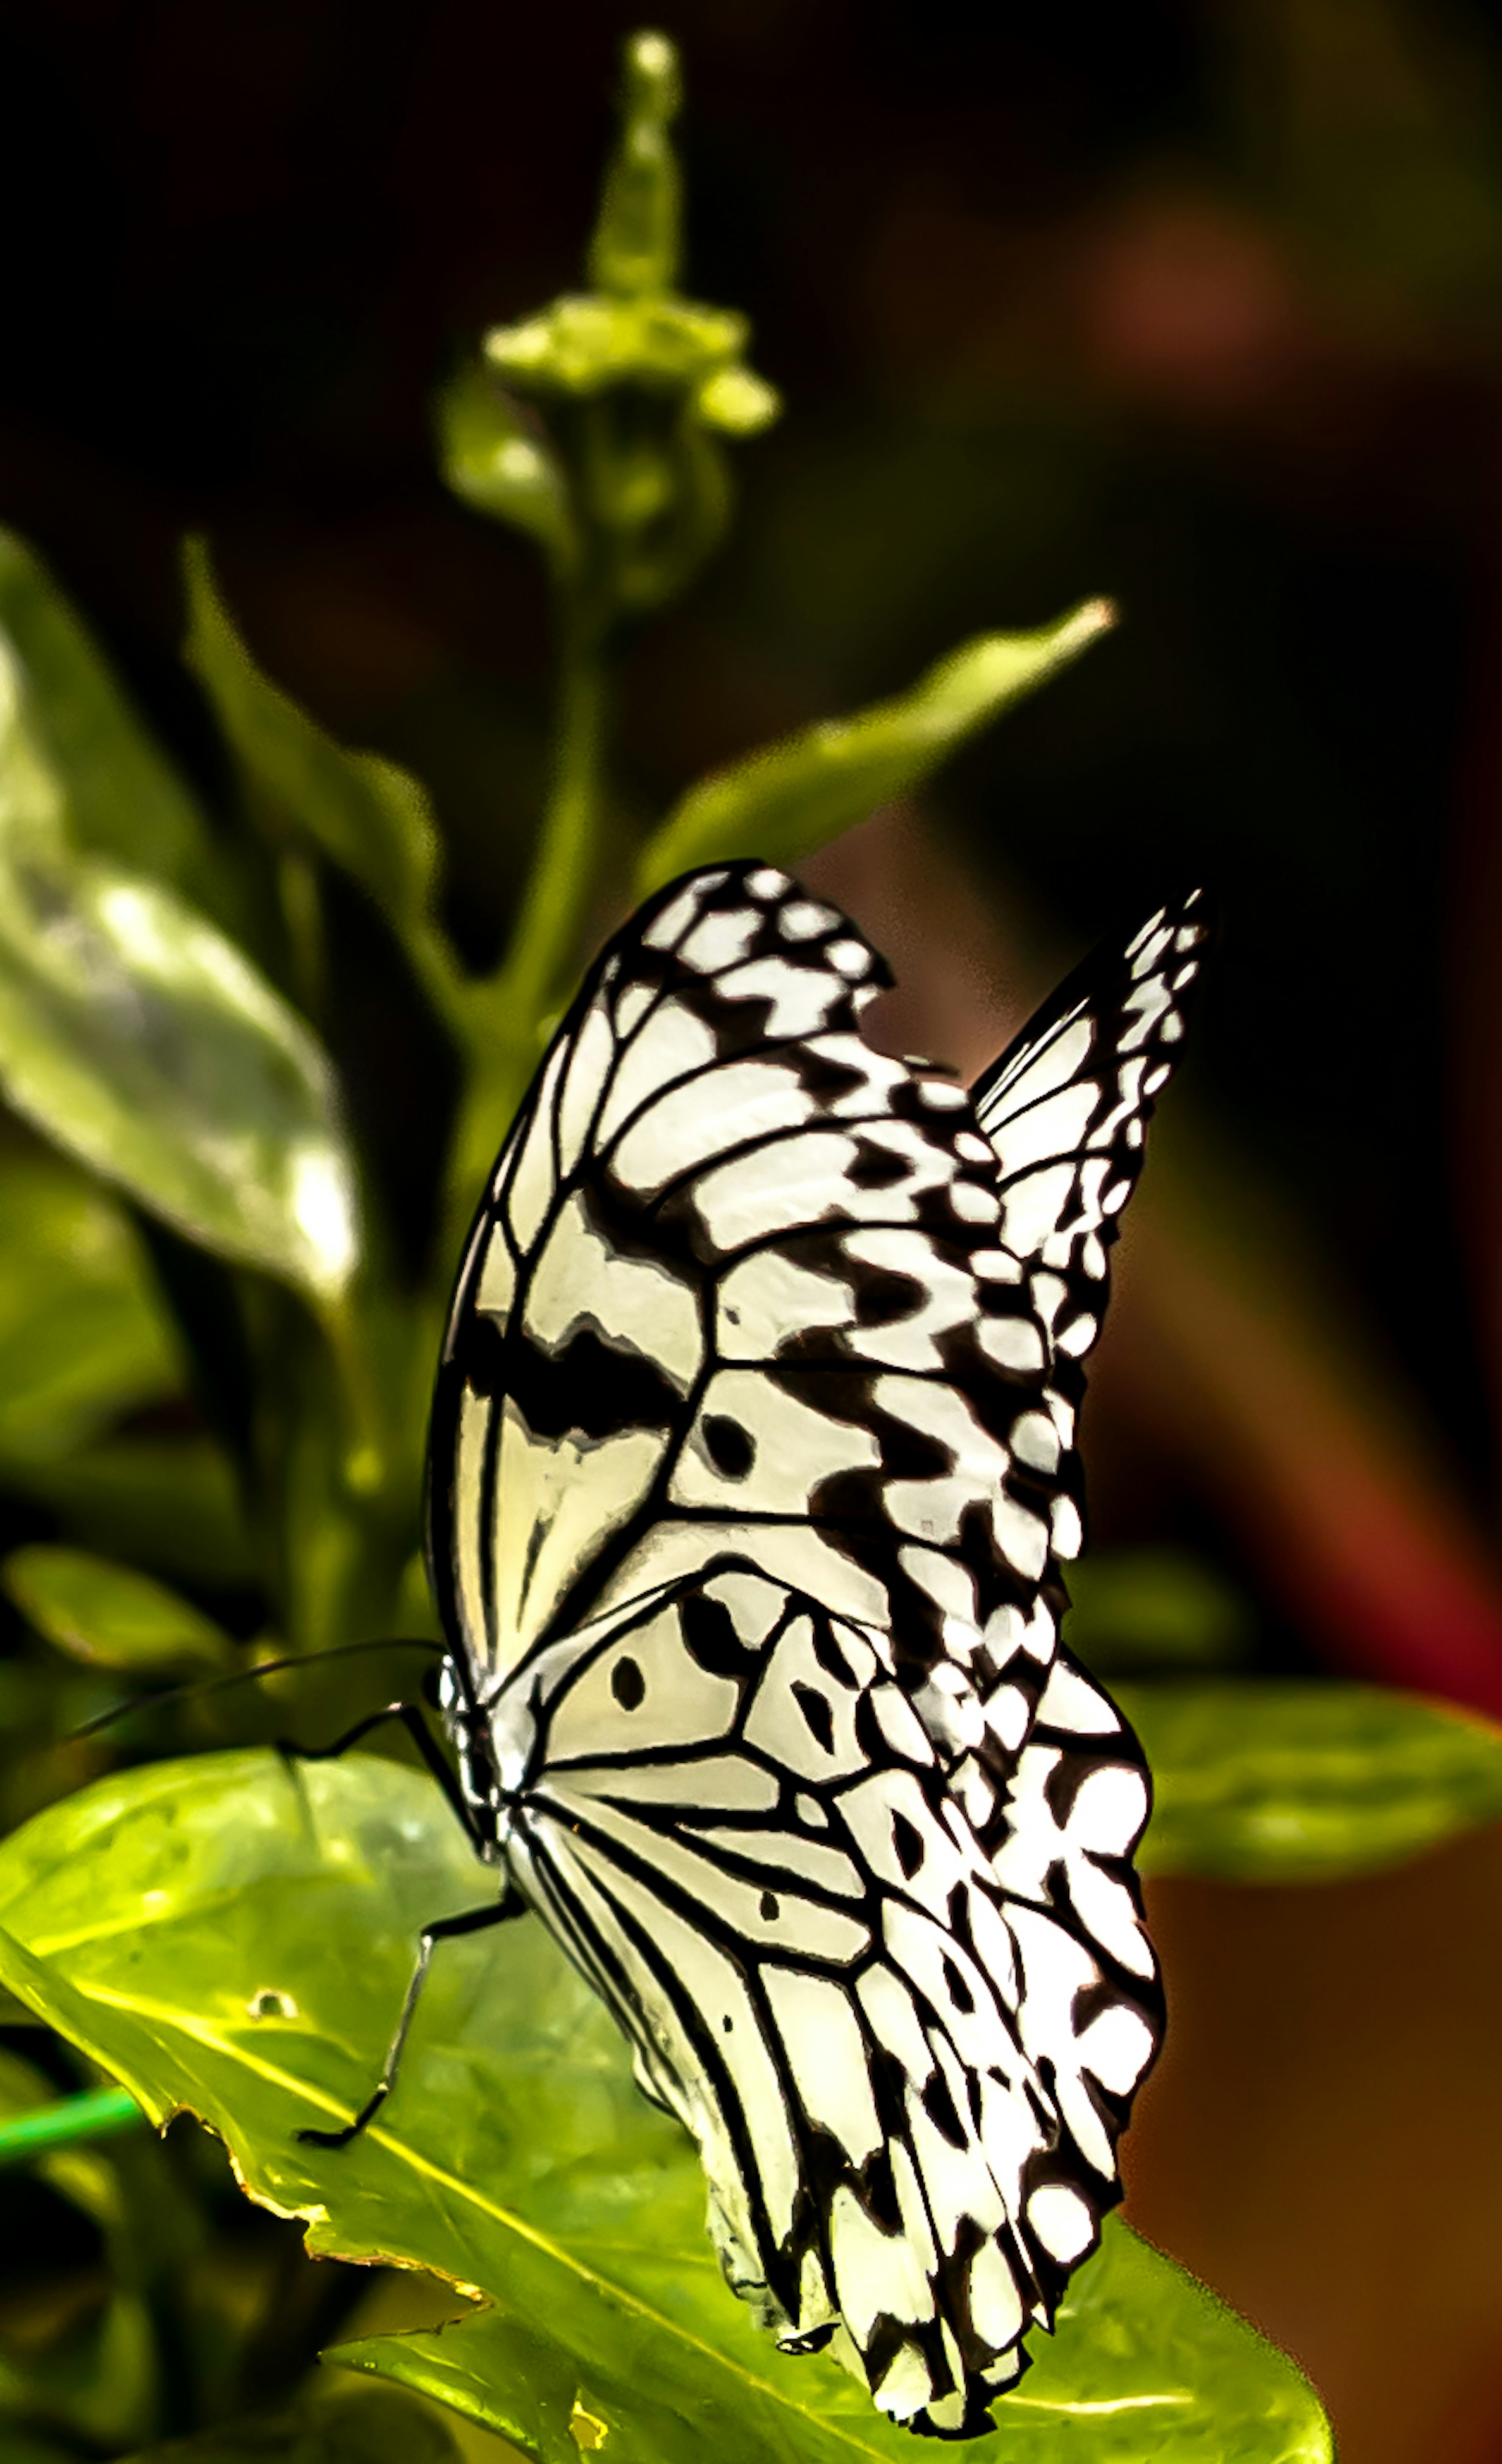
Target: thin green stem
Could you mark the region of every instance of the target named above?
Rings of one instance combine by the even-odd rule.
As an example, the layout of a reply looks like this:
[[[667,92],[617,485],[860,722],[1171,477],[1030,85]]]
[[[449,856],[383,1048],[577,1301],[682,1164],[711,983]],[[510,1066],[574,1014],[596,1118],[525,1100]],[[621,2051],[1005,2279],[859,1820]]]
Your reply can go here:
[[[572,607],[564,616],[549,792],[537,851],[510,948],[498,972],[473,989],[470,1042],[472,1070],[452,1150],[441,1271],[447,1275],[486,1172],[523,1095],[536,1062],[548,1014],[566,987],[594,886],[603,819],[603,771],[607,674],[601,633]]]
[[[564,628],[552,759],[552,777],[540,843],[510,950],[492,989],[524,1033],[534,1033],[574,956],[593,882],[601,825],[605,666],[598,635],[570,621]]]
[[[137,2101],[124,2089],[112,2088],[90,2091],[0,2122],[0,2167],[16,2166],[54,2149],[88,2142],[145,2123],[146,2118]]]

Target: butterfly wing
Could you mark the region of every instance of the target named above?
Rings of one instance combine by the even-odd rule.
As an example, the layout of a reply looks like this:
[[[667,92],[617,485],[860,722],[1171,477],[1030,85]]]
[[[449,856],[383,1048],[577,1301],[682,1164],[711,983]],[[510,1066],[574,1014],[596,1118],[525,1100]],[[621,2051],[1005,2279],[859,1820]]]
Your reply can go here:
[[[1159,909],[1122,949],[1108,943],[1085,959],[975,1085],[971,1098],[979,1125],[995,1149],[1000,1170],[1001,1238],[1025,1267],[1035,1309],[1048,1334],[1051,1359],[1065,1375],[1085,1356],[1098,1336],[1109,1291],[1109,1249],[1142,1166],[1147,1123],[1172,1072],[1185,1032],[1185,1001],[1200,974],[1209,929],[1202,891]]]
[[[1152,2049],[1150,2023],[1104,1988],[1098,1970],[1046,1951],[1051,2035],[1038,2040],[1039,1933],[1032,1911],[1015,1909],[947,1786],[935,1746],[866,1630],[743,1562],[725,1562],[543,1649],[510,1684],[497,1706],[497,1745],[534,1775],[515,1806],[506,1855],[516,1880],[624,2022],[644,2086],[695,2134],[710,2184],[711,2228],[731,2282],[791,2350],[832,2344],[892,2415],[941,2435],[975,2435],[991,2400],[1021,2374],[1025,2328],[1049,2321],[1071,2263],[1094,2239],[1099,2203],[1115,2195],[1111,2124],[1124,2077],[1135,2078]]]
[[[1018,1419],[1034,1411],[1047,1350],[1018,1262],[998,1243],[994,1157],[960,1089],[873,1050],[859,1034],[859,1012],[888,976],[848,922],[771,869],[744,866],[695,875],[649,906],[606,952],[559,1034],[497,1166],[462,1269],[435,1397],[430,1496],[431,1551],[437,1587],[478,1685],[598,1612],[735,1551],[886,1636],[913,1692],[939,1670],[920,1707],[938,1729],[954,1728],[966,1662],[998,1615],[1028,1612],[1047,1555],[1057,1485],[1012,1438]]]
[[[1071,1403],[1043,1254],[1003,1243],[996,1153],[961,1091],[870,1048],[858,1022],[886,970],[846,920],[765,866],[699,873],[652,901],[605,953],[563,1024],[497,1165],[462,1268],[434,1402],[429,1521],[435,1583],[473,1701],[490,1707],[501,1785],[492,1811],[513,1872],[633,2038],[643,2083],[696,2131],[711,2186],[711,2217],[732,2278],[792,2341],[834,2339],[889,2411],[954,2435],[1023,2365],[1022,2329],[1043,2322],[1117,2191],[1113,2146],[1161,2019],[1129,1860],[1148,1802],[1136,1745],[1098,1691],[1057,1652],[1057,1563],[1080,1539]],[[890,1873],[914,1847],[960,1860],[945,1903],[894,1915]],[[606,1639],[652,1617],[670,1638],[648,1722],[641,1639],[605,1669]],[[853,1888],[820,1898],[812,1869],[838,1821]],[[580,1782],[572,1720],[597,1696],[599,1786]],[[1021,1051],[991,1121],[1027,1117],[1040,1100]],[[844,1729],[818,1647],[864,1671]],[[753,1874],[778,1907],[815,1908],[806,1935],[748,1912]],[[857,1761],[800,1771],[827,1717]],[[888,2012],[908,2056],[894,2051],[860,1994],[867,1974]],[[851,2154],[870,2104],[888,2154]],[[859,1833],[850,1805],[869,1780],[877,1831]],[[757,1633],[751,1575],[781,1605]],[[751,2000],[710,2011],[728,1976]],[[840,2060],[813,2056],[812,2012]],[[563,1818],[559,1790],[595,1800]],[[740,1811],[714,1789],[761,1791]]]

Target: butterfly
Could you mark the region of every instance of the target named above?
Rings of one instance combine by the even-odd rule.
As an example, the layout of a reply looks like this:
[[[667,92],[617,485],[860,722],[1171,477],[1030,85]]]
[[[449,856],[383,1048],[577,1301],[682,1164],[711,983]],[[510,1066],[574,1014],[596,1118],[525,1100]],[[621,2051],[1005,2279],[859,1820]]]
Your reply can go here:
[[[1140,1749],[1112,1703],[1060,1643],[1064,1565],[1082,1545],[1076,1410],[1108,1293],[1108,1248],[1140,1167],[1145,1123],[1175,1062],[1206,931],[1198,893],[1085,963],[968,1095],[944,1075],[873,1048],[859,1018],[891,975],[850,920],[767,864],[699,870],[652,898],[604,951],[557,1034],[495,1168],[460,1269],[435,1391],[429,1473],[430,1563],[451,1653],[440,1696],[480,1849],[602,1995],[631,2046],[639,2084],[693,2134],[707,2176],[710,2230],[730,2283],[790,2352],[830,2348],[892,2418],[946,2437],[982,2431],[1119,2193],[1115,2145],[1161,2036],[1162,2000],[1131,1861],[1150,1803]]]

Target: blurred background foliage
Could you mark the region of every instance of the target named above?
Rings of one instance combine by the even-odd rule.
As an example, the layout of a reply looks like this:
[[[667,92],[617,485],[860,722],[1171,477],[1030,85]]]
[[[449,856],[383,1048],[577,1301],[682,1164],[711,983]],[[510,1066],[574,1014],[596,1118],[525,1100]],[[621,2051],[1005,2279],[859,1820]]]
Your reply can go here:
[[[1086,1437],[1095,1550],[1079,1586],[1075,1639],[1138,1695],[1172,1673],[1373,1680],[1502,1716],[1502,44],[1490,14],[1461,0],[1224,0],[1216,9],[697,0],[674,15],[693,80],[681,130],[694,298],[748,317],[756,379],[718,396],[722,429],[744,436],[728,497],[679,543],[685,578],[722,525],[717,558],[622,647],[618,744],[592,911],[564,920],[595,936],[623,912],[648,830],[695,779],[748,747],[905,688],[957,640],[1032,627],[1100,592],[1124,621],[939,778],[809,869],[888,951],[903,979],[887,1024],[973,1068],[1093,935],[1205,875],[1225,938],[1126,1244]],[[630,18],[597,0],[565,11],[115,0],[1,7],[0,521],[33,544],[148,728],[126,779],[73,824],[99,862],[135,855],[254,951],[338,1065],[399,1300],[362,1341],[409,1398],[385,1476],[416,1498],[432,1262],[465,1192],[445,1184],[460,1094],[432,985],[452,957],[491,979],[514,924],[549,798],[548,568],[564,549],[520,422],[507,483],[523,528],[489,517],[473,344],[576,287]],[[1296,1892],[1167,1880],[1156,1887],[1177,2017],[1138,2136],[1133,2211],[1144,2228],[1277,2335],[1311,2370],[1366,2464],[1443,2453],[1451,2464],[1502,2455],[1493,1973],[1502,1853],[1493,1831],[1402,1869]],[[159,1735],[71,1744],[67,1733],[119,1694],[125,1636],[184,1676],[254,1646],[273,1617],[235,1469],[277,1441],[251,1426],[244,1328],[197,1251],[46,1147],[17,1118],[0,1172],[0,1537],[8,1550],[0,1811],[12,1822]],[[355,2294],[239,2199],[210,2149],[169,2145],[183,2231],[122,2278],[104,2177],[7,2176],[28,2264],[0,2298],[0,2361],[89,2354],[117,2374],[114,2428],[65,2358],[70,2391],[34,2435],[75,2456],[184,2428],[275,2390],[269,2337],[289,2392]],[[302,1518],[296,1640],[341,1639],[397,1603],[423,1617],[408,1532],[321,1556],[319,1461],[287,1472]],[[144,2318],[165,2334],[190,2297],[230,2321],[216,2390],[154,2410]],[[342,1707],[311,1683],[251,1713],[222,1700],[181,1715],[199,1743],[303,1726]],[[338,1376],[257,1408],[331,1430],[323,1471],[373,1439]],[[215,607],[288,698],[246,731],[215,661]],[[0,567],[0,623],[67,668],[20,550]],[[448,853],[433,950],[400,886],[424,878],[427,822],[390,764],[421,781]],[[7,2032],[7,2109],[77,2071],[34,2028]],[[258,1286],[250,1337],[294,1360],[302,1304]],[[300,714],[374,758],[320,788]],[[1464,1779],[1470,1820],[1492,1811],[1485,1751]],[[340,833],[380,846],[383,905]],[[289,803],[324,816],[322,853],[286,826]]]

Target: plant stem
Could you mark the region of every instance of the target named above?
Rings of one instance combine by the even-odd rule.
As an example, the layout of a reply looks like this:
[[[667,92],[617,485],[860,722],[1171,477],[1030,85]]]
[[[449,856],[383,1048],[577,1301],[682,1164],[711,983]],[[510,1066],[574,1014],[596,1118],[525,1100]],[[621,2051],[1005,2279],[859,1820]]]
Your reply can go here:
[[[564,623],[549,793],[539,846],[509,954],[490,990],[510,1012],[519,1032],[532,1042],[562,977],[573,958],[593,879],[600,832],[605,668],[598,632],[571,617]]]
[[[600,628],[571,607],[564,613],[549,791],[536,855],[509,951],[498,972],[474,990],[469,1032],[473,1070],[454,1136],[450,1165],[444,1269],[448,1269],[475,1205],[481,1182],[520,1102],[537,1061],[544,1023],[567,982],[594,884],[601,832],[607,670]]]
[[[0,2122],[0,2167],[18,2165],[55,2148],[98,2139],[145,2123],[146,2118],[137,2101],[124,2089],[112,2088],[90,2091]]]

